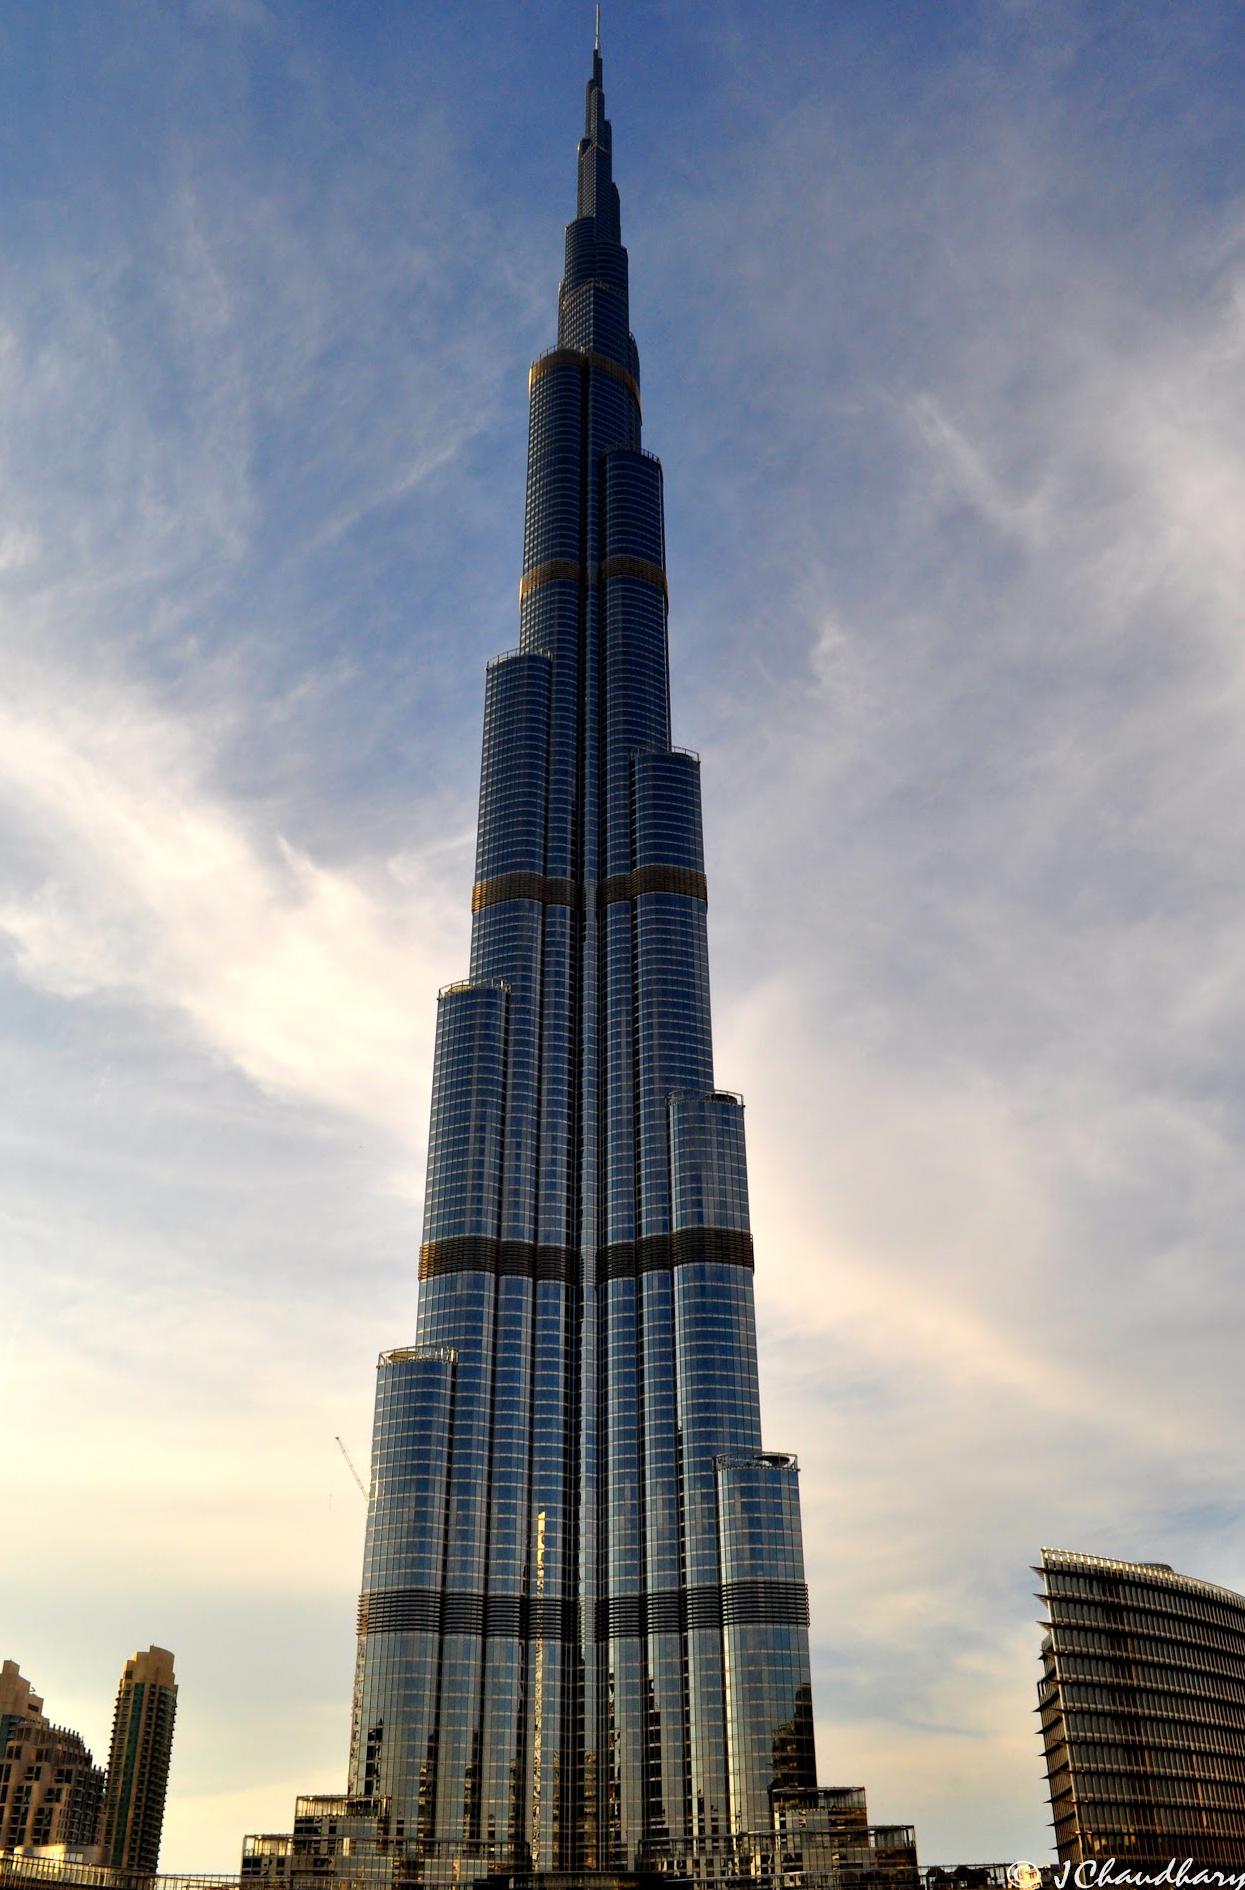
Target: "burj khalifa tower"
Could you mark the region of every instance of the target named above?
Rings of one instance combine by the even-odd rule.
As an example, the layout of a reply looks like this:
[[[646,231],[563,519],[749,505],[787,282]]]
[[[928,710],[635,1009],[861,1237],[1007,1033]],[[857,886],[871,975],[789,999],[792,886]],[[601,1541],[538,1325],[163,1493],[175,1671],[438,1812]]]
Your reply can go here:
[[[533,362],[519,643],[488,665],[469,974],[440,991],[415,1342],[380,1356],[347,1800],[310,1802],[383,1808],[383,1829],[408,1881],[464,1885],[516,1873],[662,1873],[714,1883],[815,1880],[781,1873],[783,1843],[826,1795],[816,1790],[808,1631],[796,1459],[762,1447],[743,1101],[716,1084],[712,1048],[699,758],[671,741],[662,464],[642,446],[641,389],[598,33],[577,157],[577,211],[567,227],[556,346]]]

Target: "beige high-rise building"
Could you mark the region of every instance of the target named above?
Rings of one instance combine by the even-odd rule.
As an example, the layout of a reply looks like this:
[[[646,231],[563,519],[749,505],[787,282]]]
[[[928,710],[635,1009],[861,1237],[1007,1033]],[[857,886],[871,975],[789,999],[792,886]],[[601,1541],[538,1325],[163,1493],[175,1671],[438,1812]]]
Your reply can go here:
[[[49,1723],[43,1712],[43,1702],[12,1659],[0,1665],[0,1850],[43,1849],[53,1845],[88,1850],[95,1842],[105,1779],[79,1733]]]
[[[167,1789],[177,1696],[172,1652],[155,1646],[144,1652],[137,1652],[127,1661],[119,1686],[112,1736],[103,1815],[100,1861],[109,1866],[153,1872],[157,1871]]]

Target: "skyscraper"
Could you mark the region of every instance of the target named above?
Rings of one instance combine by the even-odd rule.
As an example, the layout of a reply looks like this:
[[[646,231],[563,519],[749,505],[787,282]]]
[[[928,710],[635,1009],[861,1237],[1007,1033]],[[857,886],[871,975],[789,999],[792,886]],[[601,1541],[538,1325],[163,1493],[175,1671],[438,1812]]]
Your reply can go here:
[[[167,1650],[154,1646],[145,1652],[137,1652],[127,1660],[119,1685],[113,1725],[102,1821],[101,1862],[114,1867],[153,1872],[158,1866],[177,1700],[173,1655]]]
[[[458,1885],[525,1870],[624,1873],[652,1870],[727,1882],[800,1882],[804,1848],[871,1857],[862,1793],[845,1840],[841,1793],[817,1791],[796,1458],[762,1448],[742,1099],[714,1083],[698,757],[671,742],[662,467],[642,446],[640,380],[598,42],[587,87],[576,214],[567,227],[556,346],[533,363],[519,645],[488,665],[470,971],[439,994],[416,1341],[380,1356],[347,1798],[306,1800],[294,1834],[249,1839],[243,1874],[291,1881],[316,1866],[358,1876],[392,1855],[406,1880]],[[916,1872],[910,1830],[887,1836],[887,1870]],[[367,1865],[359,1833],[370,1818],[377,1842]]]
[[[1040,1567],[1048,1616],[1043,1642],[1039,1710],[1059,1860],[1074,1864],[1114,1857],[1121,1865],[1155,1867],[1187,1857],[1200,1865],[1240,1866],[1245,1853],[1245,1596],[1176,1573],[1166,1564],[1134,1563],[1044,1548]]]
[[[769,1828],[773,1790],[815,1783],[805,1584],[794,1457],[762,1451],[742,1101],[713,1083],[698,757],[671,744],[661,463],[642,449],[640,383],[598,46],[587,91],[575,218],[568,224],[556,347],[533,363],[519,646],[488,666],[470,975],[440,992],[416,1343],[380,1359],[350,1790],[387,1797],[428,1860],[452,1872],[464,1859],[626,1869],[647,1858],[729,1858],[732,1837]]]

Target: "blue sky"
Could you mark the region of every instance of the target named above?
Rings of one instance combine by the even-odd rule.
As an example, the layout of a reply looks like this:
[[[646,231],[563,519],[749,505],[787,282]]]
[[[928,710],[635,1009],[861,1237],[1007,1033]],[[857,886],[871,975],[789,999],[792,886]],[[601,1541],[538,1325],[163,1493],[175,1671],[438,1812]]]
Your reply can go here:
[[[1043,1542],[1150,1560],[1245,1590],[1240,1429],[1245,530],[1245,34],[1237,4],[615,3],[606,6],[606,66],[651,446],[666,464],[676,737],[704,755],[718,1078],[748,1095],[767,1441],[801,1455],[823,1780],[868,1785],[875,1816],[916,1821],[927,1860],[1044,1854],[1046,1808],[1031,1715],[1038,1639],[1029,1566]],[[120,1663],[153,1639],[176,1649],[182,1692],[164,1866],[228,1867],[244,1831],[287,1826],[294,1793],[343,1782],[363,1508],[332,1439],[367,1457],[374,1354],[411,1333],[434,989],[464,969],[484,660],[516,639],[528,359],[549,344],[591,29],[590,6],[251,0],[17,3],[0,20],[5,263],[0,290],[0,1094],[0,1367],[5,1405],[34,1447],[4,1454],[3,1644],[63,1718],[104,1748]]]

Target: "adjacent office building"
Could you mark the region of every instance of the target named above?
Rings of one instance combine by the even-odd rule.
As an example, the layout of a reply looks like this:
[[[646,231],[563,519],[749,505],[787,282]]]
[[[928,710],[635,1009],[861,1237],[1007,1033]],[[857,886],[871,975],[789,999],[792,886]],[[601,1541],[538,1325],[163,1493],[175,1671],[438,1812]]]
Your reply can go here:
[[[1047,1611],[1038,1707],[1060,1863],[1114,1858],[1122,1865],[1161,1866],[1173,1858],[1210,1866],[1239,1866],[1245,1856],[1245,1596],[1177,1574],[1167,1564],[1133,1563],[1044,1548],[1040,1568]]]
[[[153,1646],[145,1652],[137,1652],[127,1661],[119,1685],[114,1717],[101,1829],[100,1862],[111,1867],[154,1872],[158,1863],[170,1765],[177,1696],[173,1657],[168,1650]]]
[[[662,465],[642,446],[640,376],[598,44],[587,89],[575,216],[567,228],[556,345],[533,363],[519,645],[488,665],[470,968],[440,994],[415,1341],[380,1358],[347,1797],[306,1801],[302,1840],[339,1873],[362,1871],[360,1818],[372,1817],[376,1855],[400,1854],[407,1879],[464,1886],[529,1870],[620,1876],[652,1870],[715,1883],[846,1883],[832,1853],[886,1851],[892,1881],[916,1881],[910,1831],[842,1830],[842,1794],[818,1792],[796,1458],[764,1448],[759,1405],[743,1100],[717,1084],[711,1040],[699,759],[671,739]],[[297,1840],[249,1839],[244,1875],[286,1877],[297,1871]]]

